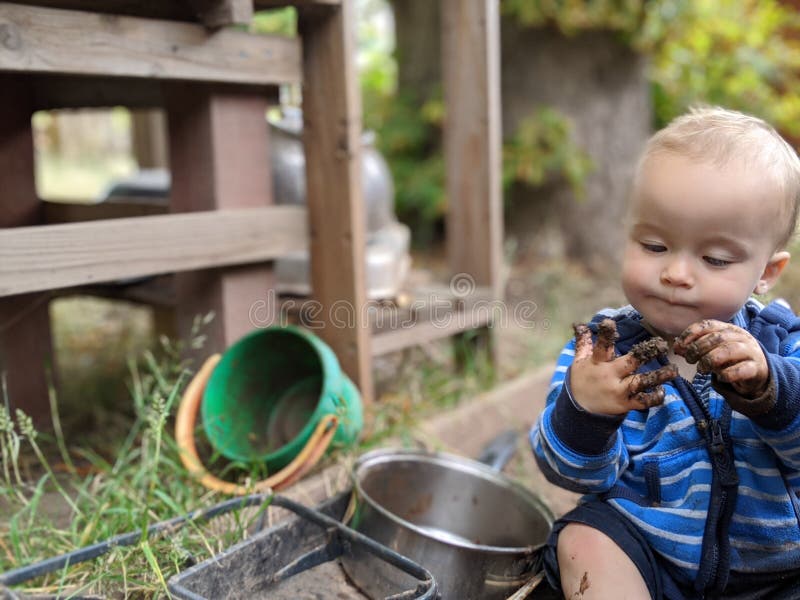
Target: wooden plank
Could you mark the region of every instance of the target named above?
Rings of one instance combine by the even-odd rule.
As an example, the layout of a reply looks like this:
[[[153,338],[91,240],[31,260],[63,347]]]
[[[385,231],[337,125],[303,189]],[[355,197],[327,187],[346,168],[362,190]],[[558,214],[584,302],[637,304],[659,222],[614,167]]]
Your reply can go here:
[[[144,79],[124,77],[114,77],[110,78],[98,77],[39,74],[30,76],[33,83],[35,110],[45,110],[67,108],[80,108],[124,106],[131,108],[156,108],[164,105],[165,99],[162,88],[164,81],[157,79]],[[250,92],[265,96],[270,104],[279,104],[279,87],[275,85],[263,86],[248,86]]]
[[[50,424],[47,370],[53,363],[48,304],[49,298],[43,294],[27,294],[9,298],[0,298],[0,380],[5,379],[8,401],[13,414],[17,407],[33,417],[38,426]],[[41,204],[37,198],[34,181],[34,149],[31,119],[33,99],[29,84],[25,79],[0,74],[0,178],[0,228],[0,234],[13,231],[15,226],[30,225],[39,221],[41,216]],[[0,266],[7,264],[6,259],[0,259]],[[6,400],[0,390],[0,403]]]
[[[149,18],[188,21],[194,21],[197,17],[197,13],[189,3],[184,0],[15,0],[15,3],[94,12],[98,13],[148,17]],[[287,6],[296,6],[300,8],[318,6],[334,7],[341,4],[341,0],[254,0],[252,4],[255,10],[264,10]]]
[[[255,10],[263,10],[272,9],[278,7],[293,6],[300,9],[318,7],[334,8],[340,6],[343,0],[254,0],[254,4]]]
[[[27,6],[0,2],[0,29],[3,33],[3,42],[0,46],[0,71],[151,78],[161,80],[190,80],[262,85],[299,82],[301,77],[300,40],[285,37],[254,35],[231,29],[210,32],[200,25],[123,16],[110,16],[91,13]]]
[[[449,204],[446,224],[449,262],[452,273],[470,275],[478,286],[490,286],[497,298],[502,297],[502,214],[499,23],[499,3],[495,0],[442,0],[442,38],[444,93],[446,110],[444,137],[446,168],[446,187]]]
[[[253,209],[218,211],[178,215],[167,215],[56,225],[12,228],[0,231],[0,296],[187,270],[270,260],[288,251],[304,248],[307,242],[306,235],[305,211],[300,207],[278,206]]]
[[[376,307],[370,319],[373,331],[372,348],[372,356],[378,356],[416,345],[423,344],[478,328],[484,328],[494,323],[499,318],[501,323],[510,316],[502,313],[507,309],[500,301],[493,299],[489,288],[475,288],[466,293],[455,293],[452,286],[422,286],[414,289],[403,307],[392,306]]]
[[[154,79],[81,77],[77,76],[39,75],[30,76],[33,85],[35,106],[36,110],[46,110],[64,108],[85,108],[108,107],[123,105],[130,108],[150,108],[160,106],[163,102],[160,80]]]
[[[370,402],[374,394],[371,369],[370,335],[363,308],[366,304],[365,263],[366,218],[361,197],[360,175],[361,143],[361,102],[355,67],[355,22],[353,0],[342,0],[340,8],[325,14],[301,16],[299,24],[303,45],[304,67],[303,109],[304,113],[304,146],[306,159],[307,201],[310,229],[311,282],[314,297],[322,304],[323,329],[316,332],[332,347],[345,371],[359,388],[366,403]],[[351,312],[350,326],[343,327],[335,322],[337,306]]]
[[[265,116],[267,105],[265,97],[220,88],[216,90],[194,85],[173,84],[168,87],[167,109],[170,145],[170,161],[172,176],[171,209],[176,212],[222,209],[242,209],[268,206],[273,202],[269,153],[269,129]],[[274,276],[271,265],[260,264],[233,269],[196,271],[178,274],[175,278],[179,330],[184,337],[189,334],[194,316],[214,311],[217,317],[205,332],[209,341],[202,352],[221,351],[255,327],[250,314],[252,307],[263,300],[274,286]],[[307,223],[296,223],[292,232],[287,232],[291,243],[307,247]],[[267,322],[269,316],[261,314]]]
[[[232,25],[247,25],[251,21],[253,14],[253,5],[252,0],[188,0],[198,18],[206,27],[215,28]]]
[[[133,156],[139,169],[168,168],[168,141],[166,135],[166,118],[163,110],[158,109],[140,110],[131,110],[131,143]]]
[[[150,18],[189,21],[196,20],[196,14],[188,3],[182,0],[14,0],[18,4],[73,10],[79,10],[104,14],[112,14],[132,16],[142,16]]]
[[[130,218],[166,214],[169,210],[167,202],[159,203],[135,201],[132,197],[129,202],[122,199],[113,202],[91,203],[43,202],[44,224],[57,224],[72,223],[110,219]]]
[[[488,312],[479,312],[474,315],[462,310],[451,314],[449,319],[437,321],[423,321],[415,323],[412,327],[383,331],[375,334],[372,339],[372,356],[378,356],[401,350],[411,346],[421,345],[477,328],[489,325],[492,321]]]

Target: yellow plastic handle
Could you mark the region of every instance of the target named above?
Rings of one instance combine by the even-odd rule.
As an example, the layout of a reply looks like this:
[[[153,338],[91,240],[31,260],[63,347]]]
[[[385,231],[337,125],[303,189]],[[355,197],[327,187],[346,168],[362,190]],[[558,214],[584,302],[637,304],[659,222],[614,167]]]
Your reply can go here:
[[[205,388],[213,370],[221,358],[221,354],[214,354],[208,358],[185,390],[176,415],[175,436],[182,462],[192,476],[208,489],[234,495],[241,495],[255,493],[265,493],[285,487],[297,481],[317,463],[329,446],[338,426],[338,416],[330,414],[326,415],[320,420],[305,446],[291,462],[279,471],[262,480],[250,485],[243,485],[223,480],[213,475],[206,469],[198,455],[195,443],[194,432],[197,415]]]

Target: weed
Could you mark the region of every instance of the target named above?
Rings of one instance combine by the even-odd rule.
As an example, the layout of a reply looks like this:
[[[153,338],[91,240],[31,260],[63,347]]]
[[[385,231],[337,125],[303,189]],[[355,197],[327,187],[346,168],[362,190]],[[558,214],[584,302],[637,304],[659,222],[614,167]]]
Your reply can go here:
[[[217,503],[221,499],[193,482],[183,467],[169,426],[180,393],[190,374],[189,365],[180,359],[182,347],[163,338],[158,352],[146,351],[141,361],[129,363],[135,418],[127,436],[118,445],[113,463],[88,447],[70,449],[64,439],[54,395],[52,401],[53,437],[36,431],[29,417],[19,411],[13,420],[6,406],[0,406],[0,456],[2,460],[0,495],[0,572],[6,572],[132,532],[131,546],[117,547],[95,559],[71,565],[24,583],[27,592],[55,594],[67,597],[79,593],[148,598],[166,594],[166,581],[187,565],[208,558],[246,536],[258,515],[256,510],[240,511],[222,527],[217,522],[201,523],[191,519],[183,529],[168,529],[165,534],[147,536],[139,533],[155,524]],[[56,471],[44,446],[53,447],[63,460],[66,473]]]

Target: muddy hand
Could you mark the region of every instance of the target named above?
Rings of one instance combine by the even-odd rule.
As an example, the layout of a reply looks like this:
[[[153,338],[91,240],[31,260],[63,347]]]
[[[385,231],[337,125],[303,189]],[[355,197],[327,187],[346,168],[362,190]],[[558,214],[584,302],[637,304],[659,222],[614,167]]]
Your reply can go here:
[[[662,403],[664,398],[664,390],[659,386],[677,375],[677,367],[669,365],[648,373],[635,373],[639,367],[653,358],[667,351],[667,342],[650,340],[637,346],[625,356],[617,357],[614,344],[618,336],[615,321],[606,318],[598,326],[598,335],[593,345],[590,329],[585,325],[575,325],[576,344],[575,359],[570,369],[570,387],[575,401],[582,407],[591,412],[610,415],[623,414],[631,410],[647,408]]]
[[[682,356],[690,363],[696,363],[698,372],[703,373],[712,373],[714,377],[713,385],[726,399],[733,408],[746,415],[753,416],[767,411],[774,403],[774,390],[771,394],[769,369],[764,352],[759,344],[749,332],[732,324],[714,320],[705,320],[689,326],[676,340],[673,347],[675,353]]]
[[[663,403],[665,396],[665,391],[662,384],[678,376],[678,367],[671,363],[656,370],[643,373],[635,373],[629,377],[629,390],[632,400],[641,404],[641,408],[649,408]],[[632,348],[629,354],[642,365],[659,356],[666,354],[669,349],[668,344],[663,338],[655,337],[639,343]]]

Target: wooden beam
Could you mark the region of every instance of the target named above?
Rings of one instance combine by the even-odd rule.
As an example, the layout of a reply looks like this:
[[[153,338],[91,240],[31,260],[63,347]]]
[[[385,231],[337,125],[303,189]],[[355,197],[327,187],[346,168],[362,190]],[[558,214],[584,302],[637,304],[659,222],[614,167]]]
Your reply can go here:
[[[145,109],[162,107],[165,102],[162,80],[121,77],[71,76],[43,74],[30,75],[33,87],[35,110],[46,110],[68,108],[92,108],[120,106]],[[275,85],[262,86],[246,85],[248,91],[264,96],[270,104],[277,105],[279,101],[279,86]],[[231,84],[231,89],[235,89],[237,85]]]
[[[168,168],[168,143],[166,129],[166,118],[164,112],[158,109],[140,110],[131,110],[131,143],[133,156],[139,169]]]
[[[130,108],[150,108],[160,106],[163,102],[160,80],[154,79],[116,78],[105,78],[47,75],[32,75],[31,79],[34,93],[35,110],[46,110],[64,108],[85,108],[108,107],[123,105]]]
[[[188,80],[263,85],[299,82],[301,77],[300,43],[298,39],[276,36],[253,35],[230,29],[210,32],[200,25],[123,16],[110,16],[84,12],[35,7],[0,2],[0,31],[4,32],[0,48],[0,71],[150,78],[160,80]]]
[[[78,10],[96,13],[135,16],[142,16],[155,19],[163,19],[187,21],[192,21],[196,19],[196,15],[188,3],[182,0],[15,0],[15,3],[20,4],[72,10]]]
[[[58,225],[23,227],[0,230],[0,297],[37,291],[187,270],[267,261],[287,252],[304,248],[306,244],[306,216],[303,208],[288,206],[143,217]]]
[[[9,298],[0,298],[0,382],[5,379],[8,401],[13,414],[18,407],[34,418],[38,426],[49,425],[48,370],[54,377],[53,362],[48,304],[50,299],[44,294],[27,294]],[[0,74],[0,181],[0,231],[0,235],[15,232],[17,226],[28,226],[39,222],[41,217],[41,204],[36,196],[34,177],[34,149],[31,117],[33,110],[32,92],[25,78]],[[0,268],[8,266],[9,262],[4,256],[0,261]],[[0,402],[6,401],[0,391]]]
[[[217,28],[232,25],[247,25],[251,21],[253,14],[253,5],[252,0],[188,0],[198,18],[207,28]]]
[[[446,170],[446,189],[449,202],[446,229],[450,267],[453,274],[468,274],[477,286],[490,286],[496,298],[502,297],[502,217],[499,16],[499,3],[495,0],[442,0],[442,45],[445,112],[444,135]]]
[[[371,369],[370,330],[362,309],[366,304],[365,263],[366,220],[361,194],[361,102],[355,67],[355,18],[353,0],[342,0],[340,8],[323,14],[300,16],[300,31],[303,42],[304,70],[303,105],[307,187],[307,203],[310,227],[311,282],[314,297],[322,304],[325,327],[317,332],[334,350],[344,370],[358,386],[365,401],[370,402],[374,394]],[[343,307],[352,318],[346,327],[337,322],[336,307]]]
[[[265,114],[267,107],[266,99],[257,95],[185,84],[171,84],[168,90],[167,108],[172,181],[170,206],[174,212],[238,209],[251,209],[273,204],[271,172],[269,166],[269,129]],[[206,332],[208,342],[202,352],[222,351],[256,326],[251,316],[252,307],[265,301],[274,285],[274,274],[271,265],[259,264],[221,270],[206,270],[182,273],[175,276],[179,330],[184,338],[189,334],[194,316],[212,311],[217,315]],[[293,222],[292,231],[286,231],[288,243],[305,248],[307,243],[307,222]],[[260,314],[265,321],[271,320],[268,315]]]
[[[168,214],[169,210],[167,201],[159,203],[135,201],[131,199],[128,201],[115,199],[113,202],[91,203],[43,202],[43,223],[48,224],[54,224],[75,223],[108,219],[132,218],[137,217]]]
[[[301,9],[306,8],[321,7],[334,8],[340,6],[343,0],[254,0],[254,4],[255,10],[261,10],[272,9],[278,7],[293,6]]]
[[[443,325],[430,322],[420,322],[407,329],[389,330],[377,333],[373,336],[372,347],[372,356],[379,356],[398,351],[409,347],[427,344],[440,339],[453,336],[479,327],[483,327],[489,324],[488,317],[481,316],[479,320],[473,320],[467,321],[468,317],[462,312],[454,314],[453,320]]]
[[[186,0],[14,0],[19,4],[34,5],[107,14],[112,14],[184,21],[194,21],[197,17],[197,12]],[[341,4],[341,0],[254,0],[252,4],[255,10],[264,10],[287,6],[295,6],[299,8],[318,6],[334,7]]]

